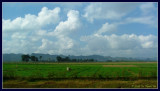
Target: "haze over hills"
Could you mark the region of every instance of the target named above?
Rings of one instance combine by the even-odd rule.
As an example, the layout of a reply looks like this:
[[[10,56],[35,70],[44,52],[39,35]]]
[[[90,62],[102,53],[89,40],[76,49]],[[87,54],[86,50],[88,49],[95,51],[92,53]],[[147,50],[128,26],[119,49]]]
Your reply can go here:
[[[82,56],[83,55],[79,56],[69,55],[67,56],[71,59],[93,59],[97,61],[157,61],[157,60],[156,56],[155,58],[133,58],[129,57],[131,58],[123,57],[118,57],[104,56],[96,55]],[[11,53],[9,54],[3,54],[3,62],[12,62],[16,61],[15,62],[23,60],[21,59],[21,55],[24,55],[22,54],[17,54]],[[64,57],[68,57],[64,55],[56,55],[44,54],[36,53],[32,53],[31,56],[35,56],[39,58],[41,55],[42,57],[42,59],[40,60],[45,61],[50,61],[48,60],[52,61],[56,61],[56,57],[59,56]]]

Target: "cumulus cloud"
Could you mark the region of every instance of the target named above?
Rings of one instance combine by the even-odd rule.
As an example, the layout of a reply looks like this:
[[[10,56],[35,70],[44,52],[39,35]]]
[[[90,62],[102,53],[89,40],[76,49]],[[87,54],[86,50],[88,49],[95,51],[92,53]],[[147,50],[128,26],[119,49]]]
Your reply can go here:
[[[74,39],[73,39],[69,37],[70,33],[71,33],[78,30],[80,28],[81,24],[79,18],[79,12],[75,10],[71,10],[67,13],[67,17],[68,17],[66,21],[62,21],[56,26],[54,30],[50,32],[46,30],[45,30],[42,28],[50,24],[54,24],[58,22],[60,18],[59,17],[60,8],[58,8],[58,7],[52,10],[47,9],[49,8],[43,7],[39,13],[38,12],[38,16],[29,14],[25,15],[25,17],[24,18],[20,17],[17,18],[12,20],[4,20],[3,18],[3,45],[4,49],[3,52],[9,52],[24,53],[29,52],[27,53],[33,52],[50,53],[54,54],[55,53],[59,54],[64,52],[64,50],[71,50],[76,45]],[[33,51],[28,51],[31,50]]]
[[[63,49],[70,48],[74,45],[73,40],[69,37],[68,36],[70,33],[75,31],[78,30],[79,26],[80,28],[79,12],[75,10],[70,10],[67,15],[68,19],[65,21],[60,22],[58,26],[57,24],[57,26],[53,32],[49,33],[50,36],[56,36],[58,38],[58,42],[63,44],[61,46],[62,49],[65,48]]]
[[[59,53],[59,54],[64,52],[64,50],[68,50],[73,49],[73,46],[74,48],[76,42],[74,41],[75,40],[69,37],[70,33],[71,33],[78,30],[80,28],[81,24],[79,18],[79,12],[75,10],[71,10],[67,13],[67,17],[68,17],[66,21],[61,21],[56,27],[53,31],[47,33],[48,36],[51,37],[55,37],[58,39],[54,42],[50,41],[46,39],[44,40],[43,38],[42,43],[42,44],[37,51],[42,50],[49,50],[48,47],[50,47],[50,53]],[[45,33],[44,31],[40,31],[40,32]],[[57,47],[52,47],[55,46]]]
[[[145,51],[149,49],[156,49],[154,50],[155,52],[152,56],[156,54],[157,42],[157,37],[153,35],[149,35],[143,36],[145,35],[139,35],[139,36],[134,34],[130,34],[129,36],[129,34],[117,35],[114,34],[110,35],[100,35],[94,34],[96,35],[85,36],[81,37],[81,41],[83,41],[87,43],[87,44],[84,49],[87,50],[88,50],[88,54],[100,53],[98,54],[101,55],[119,55],[119,53],[124,53],[126,57],[127,56],[136,56],[134,55],[138,56],[137,55],[133,53],[137,51],[139,50],[141,50]],[[142,54],[141,54],[139,55],[144,55]]]
[[[31,41],[27,41],[23,39],[13,39],[9,41],[4,39],[3,40],[2,42],[3,46],[2,44],[3,51],[2,49],[3,53],[33,53],[31,52],[36,51],[37,47],[36,48],[37,44],[37,43]]]
[[[54,8],[56,9],[51,10],[47,9],[49,8],[43,7],[39,13],[38,16],[29,14],[25,15],[25,17],[24,18],[20,17],[17,18],[13,20],[7,19],[9,20],[4,20],[3,18],[2,22],[3,26],[2,24],[2,29],[4,32],[9,31],[31,31],[35,30],[40,29],[45,26],[49,24],[53,24],[58,22],[60,18],[59,17],[60,8],[58,7]]]
[[[115,30],[121,25],[132,23],[136,23],[145,24],[151,26],[156,26],[157,28],[157,20],[156,13],[154,13],[151,11],[156,10],[155,5],[152,4],[154,3],[139,3],[139,7],[142,12],[141,12],[140,16],[132,17],[126,17],[121,20],[116,22],[110,23],[107,22],[103,24],[101,28],[100,28],[94,33],[88,36],[82,36],[80,40],[86,43],[86,47],[82,48],[83,51],[87,50],[87,55],[93,54],[106,55],[122,56],[126,56],[131,57],[141,55],[138,57],[142,56],[146,57],[144,56],[152,57],[156,55],[157,53],[157,46],[158,48],[157,40],[157,36],[153,35],[144,35],[128,34],[118,35],[114,34],[108,35],[109,34]],[[96,19],[108,19],[112,20],[116,19],[121,18],[126,15],[130,10],[134,9],[136,4],[131,7],[131,9],[126,9],[126,11],[122,9],[118,10],[123,13],[119,14],[117,10],[116,12],[117,6],[112,6],[116,8],[110,11],[115,12],[115,16],[116,15],[118,16],[107,17],[107,12],[108,14],[110,10],[109,10],[105,7],[110,7],[108,6],[103,6],[103,4],[99,4],[95,3],[97,4],[90,4],[85,10],[85,12],[84,17],[88,19],[91,23],[92,22]],[[121,4],[119,5],[124,5],[127,3],[123,4],[125,3]],[[103,7],[103,10],[100,8]],[[109,14],[113,14],[114,13],[111,13]],[[152,54],[148,53],[151,52]],[[108,9],[113,9],[111,8],[110,8]],[[148,14],[151,13],[152,12],[152,14]]]
[[[61,36],[65,36],[72,32],[77,30],[80,26],[79,13],[78,11],[74,10],[70,10],[67,15],[68,19],[65,21],[61,21],[56,27],[54,31],[49,33],[50,36],[57,36],[57,37]]]
[[[158,45],[157,40],[157,36],[151,34],[145,35],[141,34],[140,36],[135,33],[118,35],[115,32],[121,30],[120,25],[135,23],[140,24],[153,25],[157,26],[155,21],[157,21],[155,14],[150,14],[153,10],[157,9],[154,4],[142,3],[92,3],[88,5],[85,7],[84,13],[80,11],[74,10],[66,10],[67,14],[64,14],[62,17],[67,16],[67,19],[62,21],[61,19],[61,15],[59,15],[61,10],[59,7],[52,9],[48,9],[47,7],[43,7],[37,15],[27,14],[23,17],[18,17],[12,20],[10,19],[6,20],[2,19],[2,24],[3,41],[2,39],[3,47],[3,53],[34,53],[32,52],[41,53],[57,54],[72,55],[90,55],[95,54],[107,56],[118,56],[135,57],[139,56],[150,57],[155,57],[157,51]],[[138,8],[141,13],[137,16],[127,15],[133,10]],[[94,23],[90,23],[86,22],[86,18],[89,21]],[[100,20],[96,23],[93,21]],[[95,25],[99,23],[101,25]],[[131,28],[129,25],[128,29]],[[76,36],[75,40],[73,37]],[[82,24],[87,24],[83,26]],[[94,29],[94,32],[91,30]]]
[[[12,20],[9,19],[7,20],[2,19],[2,26],[3,40],[6,40],[4,41],[3,42],[3,48],[4,48],[3,52],[9,52],[24,53],[28,52],[28,53],[32,52],[36,50],[36,46],[38,45],[38,40],[43,39],[41,38],[45,36],[45,33],[47,36],[47,33],[44,29],[43,31],[43,27],[49,25],[49,24],[53,24],[58,23],[58,22],[60,18],[59,15],[60,9],[61,8],[57,7],[51,10],[47,9],[49,8],[43,7],[39,13],[38,12],[38,16],[29,14],[26,14],[24,18],[22,17],[18,17]]]
[[[41,26],[44,25],[53,23],[54,24],[58,22],[59,22],[60,18],[59,20],[59,16],[60,8],[58,7],[54,8],[56,9],[50,10],[46,7],[43,7],[41,11],[41,12],[38,13],[37,21]]]
[[[131,11],[131,10],[135,9],[138,4],[139,3],[92,3],[86,7],[85,10],[85,14],[83,15],[86,19],[87,18],[88,21],[92,22],[96,19],[105,19],[116,20],[121,18]]]

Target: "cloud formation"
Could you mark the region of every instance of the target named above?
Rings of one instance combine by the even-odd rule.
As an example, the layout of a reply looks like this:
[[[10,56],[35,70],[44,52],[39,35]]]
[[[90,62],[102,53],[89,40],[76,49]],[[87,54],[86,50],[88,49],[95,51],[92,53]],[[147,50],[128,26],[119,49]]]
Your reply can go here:
[[[119,35],[121,36],[113,34],[111,35],[103,35],[93,34],[95,35],[85,36],[81,37],[81,41],[87,42],[87,45],[85,46],[85,50],[88,50],[88,54],[97,53],[99,53],[99,55],[117,55],[118,57],[119,53],[125,53],[125,56],[129,57],[131,56],[135,56],[136,51],[138,52],[140,50],[146,51],[146,49],[154,49],[155,53],[149,56],[152,56],[156,54],[157,42],[157,37],[153,35],[145,35],[147,36],[141,35],[138,36],[134,34],[127,35],[129,34]]]
[[[39,13],[35,14],[27,14],[23,17],[18,17],[12,20],[10,19],[2,19],[2,27],[3,39],[2,41],[3,53],[46,53],[53,54],[76,55],[91,55],[95,54],[107,56],[140,57],[153,57],[157,56],[157,47],[158,49],[157,35],[152,33],[152,31],[156,31],[157,23],[157,8],[155,7],[155,3],[86,3],[82,9],[75,8],[71,9],[73,7],[68,7],[67,10],[62,7],[55,7],[51,9],[44,7],[41,8]],[[141,29],[133,24],[141,25],[145,25],[146,27],[151,26],[155,26],[150,28],[151,32],[144,34],[143,33],[139,34],[139,30],[143,31],[145,32],[144,28]],[[121,26],[126,26],[129,32],[133,28],[136,32],[119,34],[118,35],[117,31],[123,31],[123,27],[122,29]],[[83,3],[80,3],[81,8],[83,5]]]
[[[102,3],[92,3],[86,7],[85,10],[85,14],[83,15],[86,19],[87,18],[88,21],[92,22],[96,19],[107,19],[116,20],[121,18],[131,11],[131,10],[135,9],[138,4],[139,3],[104,3],[106,4]]]
[[[37,47],[35,46],[37,46],[40,39],[45,36],[45,32],[46,34],[48,33],[44,30],[42,28],[50,24],[54,24],[59,22],[60,18],[59,15],[60,9],[59,7],[53,8],[55,9],[50,10],[46,7],[43,7],[39,13],[38,12],[38,16],[29,14],[26,14],[24,18],[20,17],[16,18],[17,19],[9,20],[11,19],[5,20],[3,19],[2,23],[3,37],[3,46],[4,52],[26,53],[31,53],[35,51]]]
[[[50,32],[48,32],[47,36],[51,37],[55,37],[57,38],[56,42],[50,41],[46,39],[44,40],[43,38],[42,43],[42,44],[37,51],[44,50],[49,50],[48,47],[52,48],[50,49],[50,53],[55,53],[59,54],[63,52],[63,50],[68,50],[73,48],[75,44],[74,39],[72,39],[69,37],[70,33],[71,33],[78,30],[78,29],[81,25],[79,18],[79,12],[75,10],[71,10],[67,13],[67,17],[68,17],[66,21],[62,21],[56,26],[55,30],[54,30]],[[56,46],[57,47],[52,47],[52,46]]]
[[[35,30],[40,29],[45,26],[49,24],[53,24],[52,23],[54,24],[59,22],[59,17],[60,19],[59,15],[60,9],[59,7],[54,8],[56,9],[50,10],[46,7],[43,7],[39,13],[38,12],[38,16],[29,14],[26,14],[24,18],[20,17],[17,18],[13,20],[9,20],[11,19],[5,20],[3,19],[2,23],[3,25],[2,29],[4,32],[9,31],[31,31]]]

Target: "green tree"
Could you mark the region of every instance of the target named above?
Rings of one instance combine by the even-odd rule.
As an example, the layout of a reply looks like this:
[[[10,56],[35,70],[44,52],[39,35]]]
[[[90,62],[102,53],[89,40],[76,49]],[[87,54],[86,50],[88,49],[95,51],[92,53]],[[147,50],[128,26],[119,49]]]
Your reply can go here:
[[[56,58],[58,62],[61,62],[62,60],[63,59],[59,56],[56,57]]]
[[[38,61],[38,57],[35,57],[35,61],[37,62]]]
[[[23,62],[28,62],[30,58],[31,57],[27,54],[28,55],[22,55],[21,57]]]
[[[38,61],[38,58],[34,56],[29,57],[31,58],[31,61],[36,62]]]
[[[65,57],[64,60],[66,62],[70,62],[70,58],[69,57]]]
[[[39,58],[41,62],[42,56],[39,57]]]
[[[35,62],[36,61],[36,57],[34,56],[29,57],[32,59],[30,60]]]

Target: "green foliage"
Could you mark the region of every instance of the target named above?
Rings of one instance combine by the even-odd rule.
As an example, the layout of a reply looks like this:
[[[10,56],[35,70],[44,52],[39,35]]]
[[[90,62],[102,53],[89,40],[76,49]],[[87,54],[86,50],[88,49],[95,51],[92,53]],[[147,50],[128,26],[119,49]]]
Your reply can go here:
[[[58,62],[94,62],[96,60],[92,59],[71,59],[68,57],[63,58],[59,56],[56,57],[56,58]]]
[[[32,56],[30,57],[31,61],[36,62],[38,61],[38,58],[34,56]]]
[[[31,57],[27,54],[28,55],[23,55],[21,56],[22,58],[23,63],[24,62],[28,62],[30,58]]]
[[[42,58],[42,57],[43,56],[39,56],[40,62]]]

